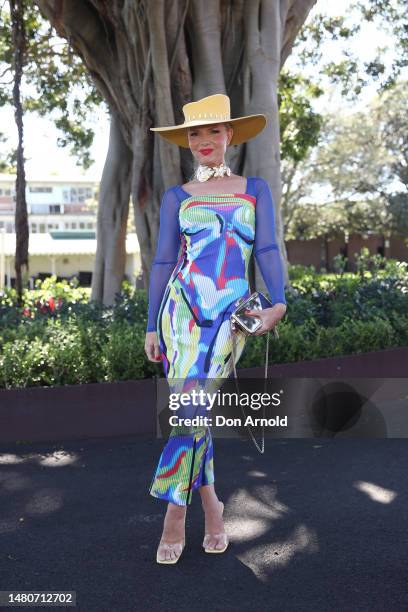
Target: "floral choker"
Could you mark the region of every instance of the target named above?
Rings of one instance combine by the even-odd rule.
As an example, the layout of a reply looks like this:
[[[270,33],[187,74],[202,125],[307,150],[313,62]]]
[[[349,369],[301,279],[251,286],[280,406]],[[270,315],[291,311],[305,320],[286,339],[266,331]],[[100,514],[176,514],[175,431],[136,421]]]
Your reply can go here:
[[[213,167],[200,164],[197,169],[195,174],[198,181],[203,183],[213,176],[216,177],[221,177],[225,175],[230,176],[231,174],[231,169],[223,163],[218,166],[213,166]]]

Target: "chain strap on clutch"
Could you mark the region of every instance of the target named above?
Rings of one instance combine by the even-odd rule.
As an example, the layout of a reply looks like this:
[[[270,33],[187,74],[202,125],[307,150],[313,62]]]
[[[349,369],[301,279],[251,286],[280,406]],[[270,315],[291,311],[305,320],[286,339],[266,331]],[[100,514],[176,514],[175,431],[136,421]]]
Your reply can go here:
[[[246,336],[253,335],[262,324],[258,318],[244,314],[246,309],[260,310],[274,306],[261,292],[253,292],[249,298],[244,297],[239,299],[235,310],[231,313],[230,320],[230,329],[232,340],[232,358],[235,383],[237,388],[238,398],[240,394],[236,366],[236,328],[243,332]],[[247,425],[249,435],[253,441],[255,446],[260,453],[263,454],[265,445],[264,424],[262,421],[261,448],[258,444],[249,425]],[[269,340],[270,330],[267,331],[265,362],[264,385],[264,394],[266,389],[267,374],[269,354]],[[279,339],[279,335],[275,325],[272,330],[275,337]],[[246,414],[240,402],[241,411],[246,420]],[[263,413],[262,418],[265,419],[265,404],[262,408]]]

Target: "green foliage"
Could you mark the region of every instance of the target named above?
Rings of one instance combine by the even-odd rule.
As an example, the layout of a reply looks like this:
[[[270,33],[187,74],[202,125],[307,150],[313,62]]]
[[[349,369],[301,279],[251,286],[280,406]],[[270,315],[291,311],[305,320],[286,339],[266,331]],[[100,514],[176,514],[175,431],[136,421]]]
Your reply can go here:
[[[303,278],[307,275],[310,276],[314,276],[318,274],[315,267],[312,265],[308,266],[304,266],[300,264],[294,264],[288,263],[288,270],[289,278],[291,281],[295,280],[299,280]]]
[[[398,234],[401,236],[408,236],[408,198],[407,191],[404,192],[391,194],[388,198],[390,214],[393,221],[393,233]],[[408,177],[407,175],[406,184],[408,187]]]
[[[296,190],[283,196],[282,205],[283,219],[286,239],[310,239],[323,236],[330,238],[345,232],[352,233],[363,233],[372,232],[386,236],[396,234],[405,237],[408,233],[408,158],[408,103],[406,93],[408,81],[402,80],[393,87],[372,100],[366,110],[346,115],[339,113],[327,113],[319,135],[319,145],[309,152],[303,163],[303,173]],[[326,203],[314,203],[312,194],[313,186],[327,190]],[[283,183],[290,184],[293,168],[284,159],[283,168]],[[303,195],[303,202],[298,201]]]
[[[333,265],[335,272],[339,274],[343,274],[345,272],[347,264],[348,258],[343,255],[340,253],[333,257]]]
[[[41,116],[53,119],[61,134],[57,144],[63,147],[69,147],[71,152],[77,159],[77,164],[87,168],[93,163],[89,153],[94,135],[93,129],[86,125],[90,112],[101,104],[102,100],[93,83],[89,73],[81,59],[70,47],[67,41],[60,37],[48,21],[44,19],[33,0],[26,0],[24,19],[26,29],[27,47],[25,57],[23,88],[24,93],[23,106],[24,111],[35,112]],[[2,74],[0,93],[0,106],[12,104],[12,82],[11,76],[13,53],[9,13],[5,5],[0,10],[0,63]],[[8,169],[14,158],[10,154],[1,160],[3,165]]]
[[[366,247],[362,247],[359,253],[355,256],[357,272],[362,276],[367,270],[371,271],[374,276],[376,276],[380,269],[384,266],[385,258],[379,254],[371,255],[369,249]]]
[[[355,100],[368,84],[377,84],[377,88],[384,91],[394,86],[408,62],[408,31],[406,17],[406,0],[373,0],[365,1],[350,2],[345,13],[332,16],[319,12],[320,4],[316,3],[316,9],[311,12],[310,17],[300,31],[295,41],[294,49],[303,65],[312,65],[316,68],[315,73],[320,76],[320,80],[329,77],[331,83],[340,86],[340,93],[345,100]],[[364,27],[367,21],[380,32],[389,34],[390,47],[376,45],[375,33],[372,42],[371,57],[362,59],[358,51],[359,47],[353,43]],[[335,41],[337,53],[327,52],[327,43]],[[388,61],[383,61],[386,56]]]
[[[89,289],[78,288],[77,282],[58,281],[53,277],[37,283],[36,290],[24,292],[24,307],[18,308],[14,290],[6,290],[0,298],[0,388],[52,386],[137,379],[163,375],[162,363],[149,362],[144,350],[148,301],[146,290],[136,290],[126,281],[113,306],[107,307],[89,299]],[[278,325],[279,339],[270,338],[270,363],[287,363],[408,345],[408,264],[391,260],[382,267],[373,267],[371,260],[362,252],[359,274],[318,274],[313,267],[290,266],[292,285],[287,291],[288,311]],[[264,363],[266,336],[248,338],[238,367],[254,367]]]
[[[309,149],[317,145],[323,117],[312,110],[311,99],[320,97],[325,91],[321,88],[316,86],[311,82],[300,76],[293,75],[282,69],[279,79],[278,94],[279,117],[281,140],[281,159],[291,159],[296,162],[304,159]]]

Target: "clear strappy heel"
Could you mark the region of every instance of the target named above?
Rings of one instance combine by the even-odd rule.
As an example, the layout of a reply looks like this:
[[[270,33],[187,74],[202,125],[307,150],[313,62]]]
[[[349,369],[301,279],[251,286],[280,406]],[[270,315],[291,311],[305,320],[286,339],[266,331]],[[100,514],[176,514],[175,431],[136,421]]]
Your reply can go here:
[[[219,533],[205,533],[204,539],[202,545],[206,553],[223,553],[227,549],[229,542],[227,534],[224,532]],[[221,542],[223,542],[223,548],[208,548],[207,546],[209,538],[222,538]],[[219,502],[222,504],[222,510],[221,514],[223,514],[224,506],[223,502]]]
[[[160,542],[157,550],[156,559],[157,563],[162,564],[173,564],[177,563],[180,558],[185,546],[185,538],[178,542],[174,543],[170,543],[163,541]],[[168,550],[176,552],[177,556],[171,559],[161,559],[158,554],[163,550]]]
[[[162,564],[173,564],[177,563],[180,558],[185,547],[186,540],[185,539],[185,532],[184,536],[181,540],[174,542],[170,542],[161,539],[159,543],[156,555],[156,559],[157,563]],[[160,558],[159,554],[166,551],[171,551],[175,552],[177,556],[170,559]],[[184,532],[186,525],[186,515],[184,518]]]

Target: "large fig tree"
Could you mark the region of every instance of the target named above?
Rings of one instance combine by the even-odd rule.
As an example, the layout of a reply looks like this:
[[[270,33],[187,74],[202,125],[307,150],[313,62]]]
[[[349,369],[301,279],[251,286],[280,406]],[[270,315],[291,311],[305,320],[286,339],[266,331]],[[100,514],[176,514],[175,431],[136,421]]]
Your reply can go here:
[[[81,57],[101,94],[109,106],[112,118],[111,141],[102,180],[98,221],[98,250],[91,297],[110,304],[120,287],[124,267],[125,233],[129,198],[131,194],[146,287],[157,241],[160,201],[164,188],[189,180],[194,168],[191,153],[168,143],[148,129],[152,126],[183,123],[182,108],[184,103],[218,92],[230,95],[232,116],[262,112],[268,116],[268,126],[255,140],[229,149],[227,158],[234,172],[244,175],[259,175],[269,181],[277,208],[276,221],[280,245],[285,255],[279,206],[281,192],[279,132],[277,89],[279,73],[291,51],[295,39],[316,0],[111,0],[35,0],[38,6],[60,35],[68,39],[72,47]],[[254,280],[256,288],[265,288],[257,267]]]

